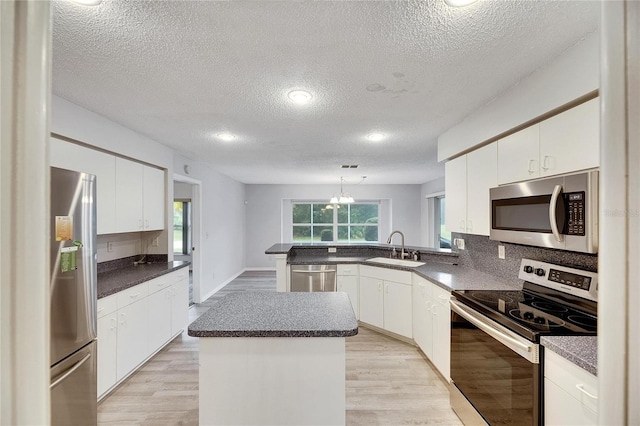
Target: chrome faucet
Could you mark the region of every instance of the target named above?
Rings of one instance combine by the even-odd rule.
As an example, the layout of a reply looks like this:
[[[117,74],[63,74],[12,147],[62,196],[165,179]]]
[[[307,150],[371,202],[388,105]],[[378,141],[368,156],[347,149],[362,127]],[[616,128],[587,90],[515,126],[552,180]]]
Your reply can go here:
[[[406,255],[405,253],[404,242],[404,234],[400,231],[396,230],[391,233],[389,237],[388,236],[387,244],[391,244],[392,239],[393,235],[397,233],[401,236],[401,254],[399,258],[404,259]],[[392,253],[395,252],[395,246]]]

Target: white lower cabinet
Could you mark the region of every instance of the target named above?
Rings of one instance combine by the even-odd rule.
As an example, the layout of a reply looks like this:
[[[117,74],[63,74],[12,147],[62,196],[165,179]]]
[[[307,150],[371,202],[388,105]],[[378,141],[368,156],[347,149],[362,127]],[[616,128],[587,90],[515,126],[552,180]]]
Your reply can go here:
[[[598,390],[597,377],[550,350],[545,350],[544,395],[544,401],[545,425],[598,425]]]
[[[359,297],[360,321],[408,338],[412,338],[412,303],[411,272],[361,265],[360,270]]]
[[[450,292],[436,285],[425,279],[414,274],[413,279],[413,323],[414,341],[448,382],[450,379],[450,310],[449,306]]]
[[[188,282],[188,269],[184,268],[98,300],[97,307],[98,312],[97,393],[99,398],[127,376],[152,355],[170,341],[172,337],[184,330],[188,322]]]
[[[356,319],[359,319],[359,308],[358,303],[359,299],[358,290],[358,276],[343,276],[337,275],[337,291],[344,292],[348,294]]]

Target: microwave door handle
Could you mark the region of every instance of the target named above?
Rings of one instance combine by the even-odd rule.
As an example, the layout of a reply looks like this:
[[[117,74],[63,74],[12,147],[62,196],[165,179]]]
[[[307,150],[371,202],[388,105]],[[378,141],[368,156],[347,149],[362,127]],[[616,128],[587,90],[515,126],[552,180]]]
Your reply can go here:
[[[557,219],[556,220],[557,212],[557,208],[558,200],[562,192],[562,185],[555,185],[551,198],[549,206],[549,219],[552,233],[557,242],[563,242],[563,237],[558,228]]]

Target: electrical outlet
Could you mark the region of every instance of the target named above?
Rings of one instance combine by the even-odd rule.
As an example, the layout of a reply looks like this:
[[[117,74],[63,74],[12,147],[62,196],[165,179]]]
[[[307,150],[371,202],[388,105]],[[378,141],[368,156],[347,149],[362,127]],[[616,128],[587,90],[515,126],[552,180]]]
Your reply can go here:
[[[337,252],[337,248],[335,247],[329,247],[328,250],[329,253],[335,253]]]
[[[113,250],[113,242],[107,242],[107,252],[112,252]]]
[[[459,238],[454,242],[456,242],[456,246],[461,250],[465,250],[465,243],[464,239]]]
[[[498,248],[498,255],[499,259],[505,259],[505,246],[501,245],[499,245]]]

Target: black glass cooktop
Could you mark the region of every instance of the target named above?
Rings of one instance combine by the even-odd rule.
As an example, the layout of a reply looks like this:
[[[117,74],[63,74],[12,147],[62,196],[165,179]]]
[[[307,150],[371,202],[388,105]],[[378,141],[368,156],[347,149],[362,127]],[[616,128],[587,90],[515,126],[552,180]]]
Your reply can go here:
[[[455,298],[479,312],[491,318],[502,325],[532,341],[538,342],[541,335],[595,335],[597,331],[597,320],[595,304],[582,304],[578,301],[565,301],[566,295],[562,295],[563,299],[554,298],[553,295],[546,297],[533,291],[538,286],[532,285],[527,286],[521,291],[469,290],[452,292]]]

